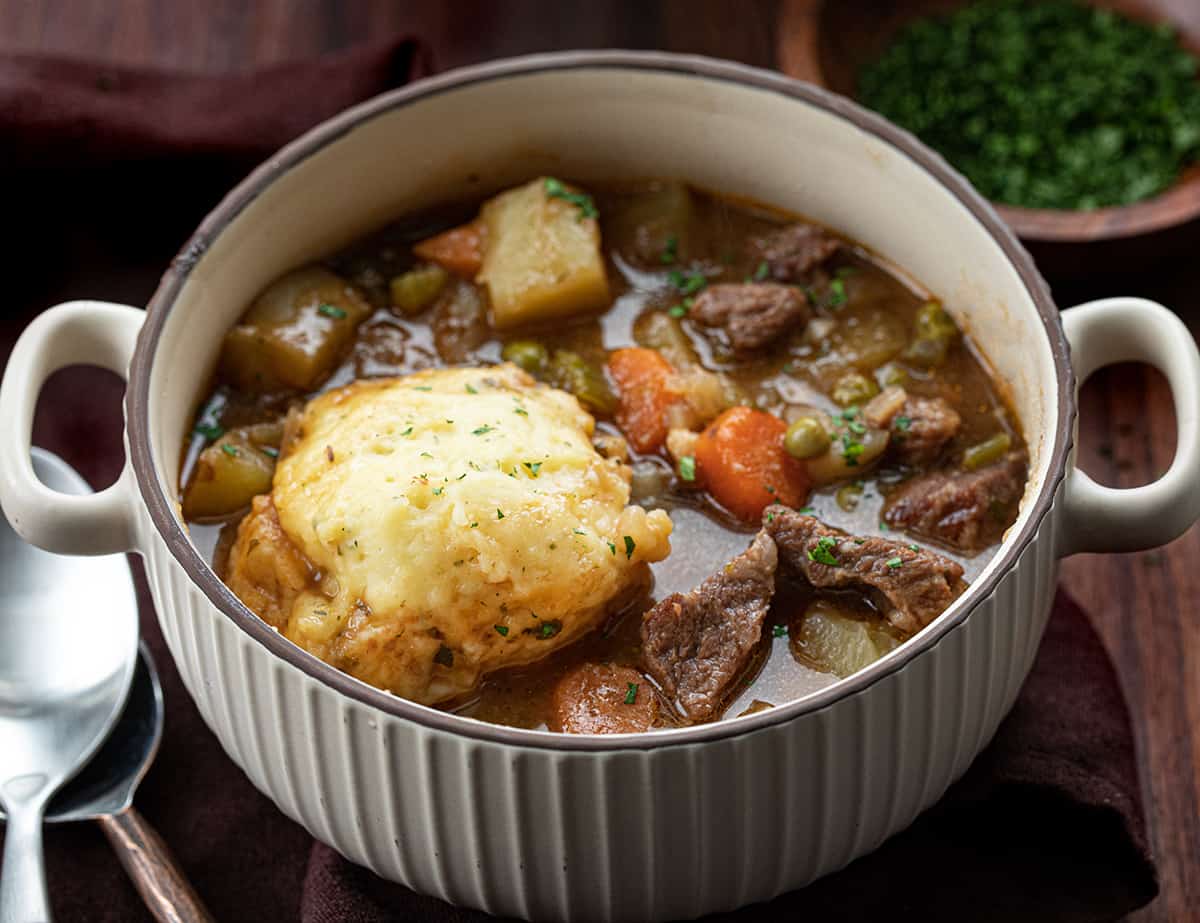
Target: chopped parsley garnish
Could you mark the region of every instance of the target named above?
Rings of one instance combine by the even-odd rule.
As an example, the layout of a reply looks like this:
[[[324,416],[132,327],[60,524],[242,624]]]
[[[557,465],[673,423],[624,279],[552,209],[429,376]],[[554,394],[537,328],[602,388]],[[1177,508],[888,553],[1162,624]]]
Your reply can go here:
[[[491,425],[484,424],[472,431],[472,435],[480,436],[489,433],[494,429]]]
[[[476,521],[477,522],[472,522],[469,527],[469,528],[473,529],[478,528],[478,522]]]
[[[573,192],[567,189],[561,181],[552,177],[547,177],[544,182],[544,187],[547,197],[561,199],[575,206],[579,209],[578,221],[590,218],[595,219],[599,214],[591,196],[581,192]]]
[[[228,443],[226,443],[221,446],[223,452],[230,457],[236,457],[240,454],[238,448]]]
[[[626,534],[623,538],[627,559],[631,559],[636,546],[633,538]]]
[[[503,637],[507,636],[509,632],[509,628],[507,626],[499,625],[493,625],[494,629],[497,633]]]
[[[683,273],[678,270],[672,270],[668,275],[670,282],[682,294],[686,296],[693,295],[706,287],[708,279],[703,273],[695,272]]]
[[[858,460],[865,450],[864,444],[852,438],[848,432],[842,435],[842,455],[847,465],[853,467],[858,465]]]
[[[843,278],[836,278],[829,283],[829,296],[827,302],[828,307],[836,308],[845,304],[847,300],[847,295]]]
[[[412,434],[414,426],[410,425],[399,435],[404,436],[408,436]]]
[[[431,386],[413,386],[413,390],[425,392],[430,392],[433,390]]]
[[[695,457],[691,455],[685,455],[680,457],[678,464],[678,469],[681,479],[687,482],[691,482],[695,481],[696,475]]]
[[[266,456],[273,458],[278,458],[279,454],[279,449],[269,446],[262,446],[261,450]]]
[[[660,256],[660,260],[665,266],[676,262],[678,255],[678,236],[672,235],[667,238],[664,249]]]
[[[911,551],[916,552],[920,552],[920,547],[914,543],[907,546]]]
[[[867,429],[866,425],[859,421],[851,421],[848,425],[848,429],[853,433],[857,435],[862,435],[866,433]]]
[[[893,423],[895,429],[902,431],[907,431],[910,429],[912,421],[910,417],[903,415],[899,415],[894,418]]]
[[[688,297],[683,299],[680,303],[671,306],[667,311],[668,315],[677,319],[686,316],[694,302],[692,298]]]
[[[503,513],[501,509],[497,508],[496,511],[496,516],[497,520],[501,520],[505,518],[505,514]]]
[[[444,487],[437,487],[432,490],[433,496],[439,496],[444,492]]]
[[[770,272],[770,267],[767,261],[763,260],[758,264],[752,277],[753,281],[760,282],[766,279]]]
[[[434,663],[447,667],[452,667],[454,662],[454,655],[452,650],[443,643],[439,648],[433,659]]]
[[[543,639],[547,639],[556,635],[561,631],[562,625],[561,621],[557,620],[542,621],[538,630],[539,637]]]
[[[631,705],[635,703],[638,690],[640,684],[629,682],[627,685],[627,690],[623,700],[625,705]]]
[[[467,393],[474,394],[478,394],[478,390],[469,383],[465,385],[465,389]]]
[[[814,507],[810,506],[805,506],[798,511],[803,515],[810,515],[814,513]]]
[[[317,308],[318,313],[326,317],[338,320],[346,318],[347,314],[345,310],[330,304],[322,303]]]
[[[785,637],[788,633],[788,629],[786,625],[780,624],[775,624],[773,627],[773,637],[778,638]]]
[[[523,465],[530,473],[532,477],[536,478],[543,463],[541,462],[524,462]]]
[[[213,441],[219,438],[225,433],[225,429],[218,424],[198,423],[194,428],[194,433],[208,440]]]
[[[512,411],[516,414],[524,416],[528,416],[528,412],[522,407],[518,406]]]
[[[897,569],[901,567],[903,562],[899,556],[888,559],[885,563],[891,569]]]
[[[606,543],[610,549],[610,553],[615,556],[616,552],[616,548],[615,544],[611,541],[606,541]]]
[[[816,546],[812,549],[808,550],[807,555],[810,560],[829,566],[837,566],[839,562],[832,552],[837,544],[837,540],[830,536],[824,536],[819,539]]]
[[[586,531],[576,528],[572,530],[574,534],[587,536]]]

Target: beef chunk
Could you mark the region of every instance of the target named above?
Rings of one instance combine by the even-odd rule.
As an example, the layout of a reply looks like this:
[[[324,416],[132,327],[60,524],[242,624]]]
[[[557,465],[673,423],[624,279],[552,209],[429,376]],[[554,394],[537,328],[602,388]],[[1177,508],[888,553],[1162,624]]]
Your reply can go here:
[[[781,282],[798,282],[805,281],[806,274],[826,261],[840,248],[841,242],[816,226],[803,223],[795,223],[749,241],[748,249],[750,258],[766,262],[771,278]]]
[[[760,531],[747,551],[735,558],[689,593],[670,595],[645,614],[642,626],[643,653],[647,670],[689,719],[700,721],[716,717],[727,698],[730,687],[746,668],[761,638],[763,625],[774,591],[774,580],[777,558],[775,544],[767,534]]]
[[[655,727],[659,714],[658,697],[652,685],[633,667],[606,664],[584,663],[567,672],[554,687],[549,729],[556,732],[602,734],[643,732]]]
[[[909,396],[903,388],[893,386],[888,388],[869,402],[864,409],[864,415],[868,424],[877,428],[886,428],[890,431],[889,453],[900,462],[912,466],[927,465],[935,460],[949,441],[957,434],[962,422],[960,415],[944,399]]]
[[[692,319],[706,326],[723,328],[735,353],[749,353],[768,345],[794,325],[806,323],[811,314],[806,299],[795,287],[774,283],[726,283],[710,286],[697,296],[689,313]]]
[[[963,592],[965,585],[962,566],[933,552],[878,537],[856,538],[815,518],[779,505],[773,505],[764,512],[764,529],[775,539],[782,568],[819,588],[843,588],[864,590],[891,624],[901,631],[911,634],[926,626]]]
[[[890,525],[967,553],[974,553],[998,542],[1006,529],[1015,519],[1019,501],[1024,491],[1026,475],[1026,461],[1023,453],[1014,452],[995,464],[973,472],[937,471],[916,477],[902,484],[888,496],[883,518]]]

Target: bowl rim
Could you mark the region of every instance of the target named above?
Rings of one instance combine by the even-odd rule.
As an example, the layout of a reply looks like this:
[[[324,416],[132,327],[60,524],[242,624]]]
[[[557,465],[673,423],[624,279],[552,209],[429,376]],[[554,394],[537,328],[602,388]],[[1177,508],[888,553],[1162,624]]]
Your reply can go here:
[[[1066,472],[1076,412],[1075,383],[1065,334],[1050,292],[1027,251],[989,203],[939,155],[910,134],[846,98],[782,74],[727,61],[665,52],[603,50],[558,52],[515,57],[449,71],[381,95],[333,116],[282,148],[235,186],[203,221],[170,264],[148,306],[131,365],[125,402],[130,462],[151,521],[171,555],[214,608],[272,655],[354,702],[435,731],[529,749],[563,751],[647,750],[735,738],[784,724],[847,699],[898,672],[959,628],[982,600],[989,597],[1037,535]],[[270,184],[307,158],[365,122],[418,101],[483,82],[565,71],[601,69],[662,73],[735,84],[784,96],[834,114],[906,155],[956,197],[1002,249],[1038,311],[1053,354],[1058,395],[1058,413],[1053,432],[1044,434],[1050,455],[1047,477],[1031,501],[1032,509],[1022,528],[1002,544],[998,564],[928,627],[887,658],[818,692],[752,715],[688,727],[621,735],[574,735],[491,724],[406,700],[360,681],[304,651],[249,610],[216,575],[191,542],[176,512],[176,504],[161,487],[149,436],[150,375],[165,322],[190,273],[220,233]]]
[[[1200,213],[1200,196],[1195,191],[1200,184],[1200,165],[1193,165],[1184,169],[1171,186],[1152,197],[1128,204],[1089,209],[1052,209],[1018,206],[990,200],[997,212],[1022,240],[1040,243],[1079,244],[1132,239],[1184,226],[1196,220]]]

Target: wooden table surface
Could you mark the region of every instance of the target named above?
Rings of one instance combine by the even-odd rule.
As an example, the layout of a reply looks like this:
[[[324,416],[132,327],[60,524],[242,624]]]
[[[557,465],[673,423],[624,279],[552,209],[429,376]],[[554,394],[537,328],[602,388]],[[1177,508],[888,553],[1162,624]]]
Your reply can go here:
[[[207,73],[246,70],[401,31],[425,37],[439,69],[524,52],[577,47],[655,48],[713,55],[767,67],[776,66],[779,4],[765,0],[738,3],[707,0],[566,3],[548,0],[387,2],[383,0],[267,0],[253,5],[240,0],[210,0],[201,4],[147,0],[0,0],[0,51],[48,52]],[[1132,918],[1142,923],[1196,919],[1200,909],[1200,640],[1200,527],[1159,551],[1119,556],[1081,555],[1064,562],[1062,581],[1092,614],[1117,665],[1134,718],[1152,838],[1163,880],[1161,897]],[[1174,454],[1174,425],[1170,393],[1160,375],[1144,367],[1124,366],[1101,371],[1086,384],[1081,395],[1081,459],[1085,468],[1102,483],[1124,487],[1142,484],[1167,469]],[[1190,259],[1141,275],[1054,288],[1061,307],[1098,294],[1136,294],[1156,299],[1175,309],[1196,333],[1200,330],[1200,265]],[[120,297],[120,292],[92,291],[94,296]]]

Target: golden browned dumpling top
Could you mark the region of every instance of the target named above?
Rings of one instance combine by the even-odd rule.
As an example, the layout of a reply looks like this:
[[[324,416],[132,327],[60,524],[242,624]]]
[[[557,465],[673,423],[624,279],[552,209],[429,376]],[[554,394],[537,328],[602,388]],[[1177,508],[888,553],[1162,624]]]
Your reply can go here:
[[[365,681],[419,702],[433,703],[468,693],[486,671],[535,661],[595,628],[612,605],[645,579],[645,565],[668,555],[671,524],[666,513],[629,505],[629,468],[597,453],[591,442],[594,421],[569,394],[540,385],[512,365],[488,368],[436,370],[393,379],[356,382],[313,399],[299,417],[278,464],[270,497],[259,497],[241,526],[229,559],[227,582],[243,601],[300,646]]]

